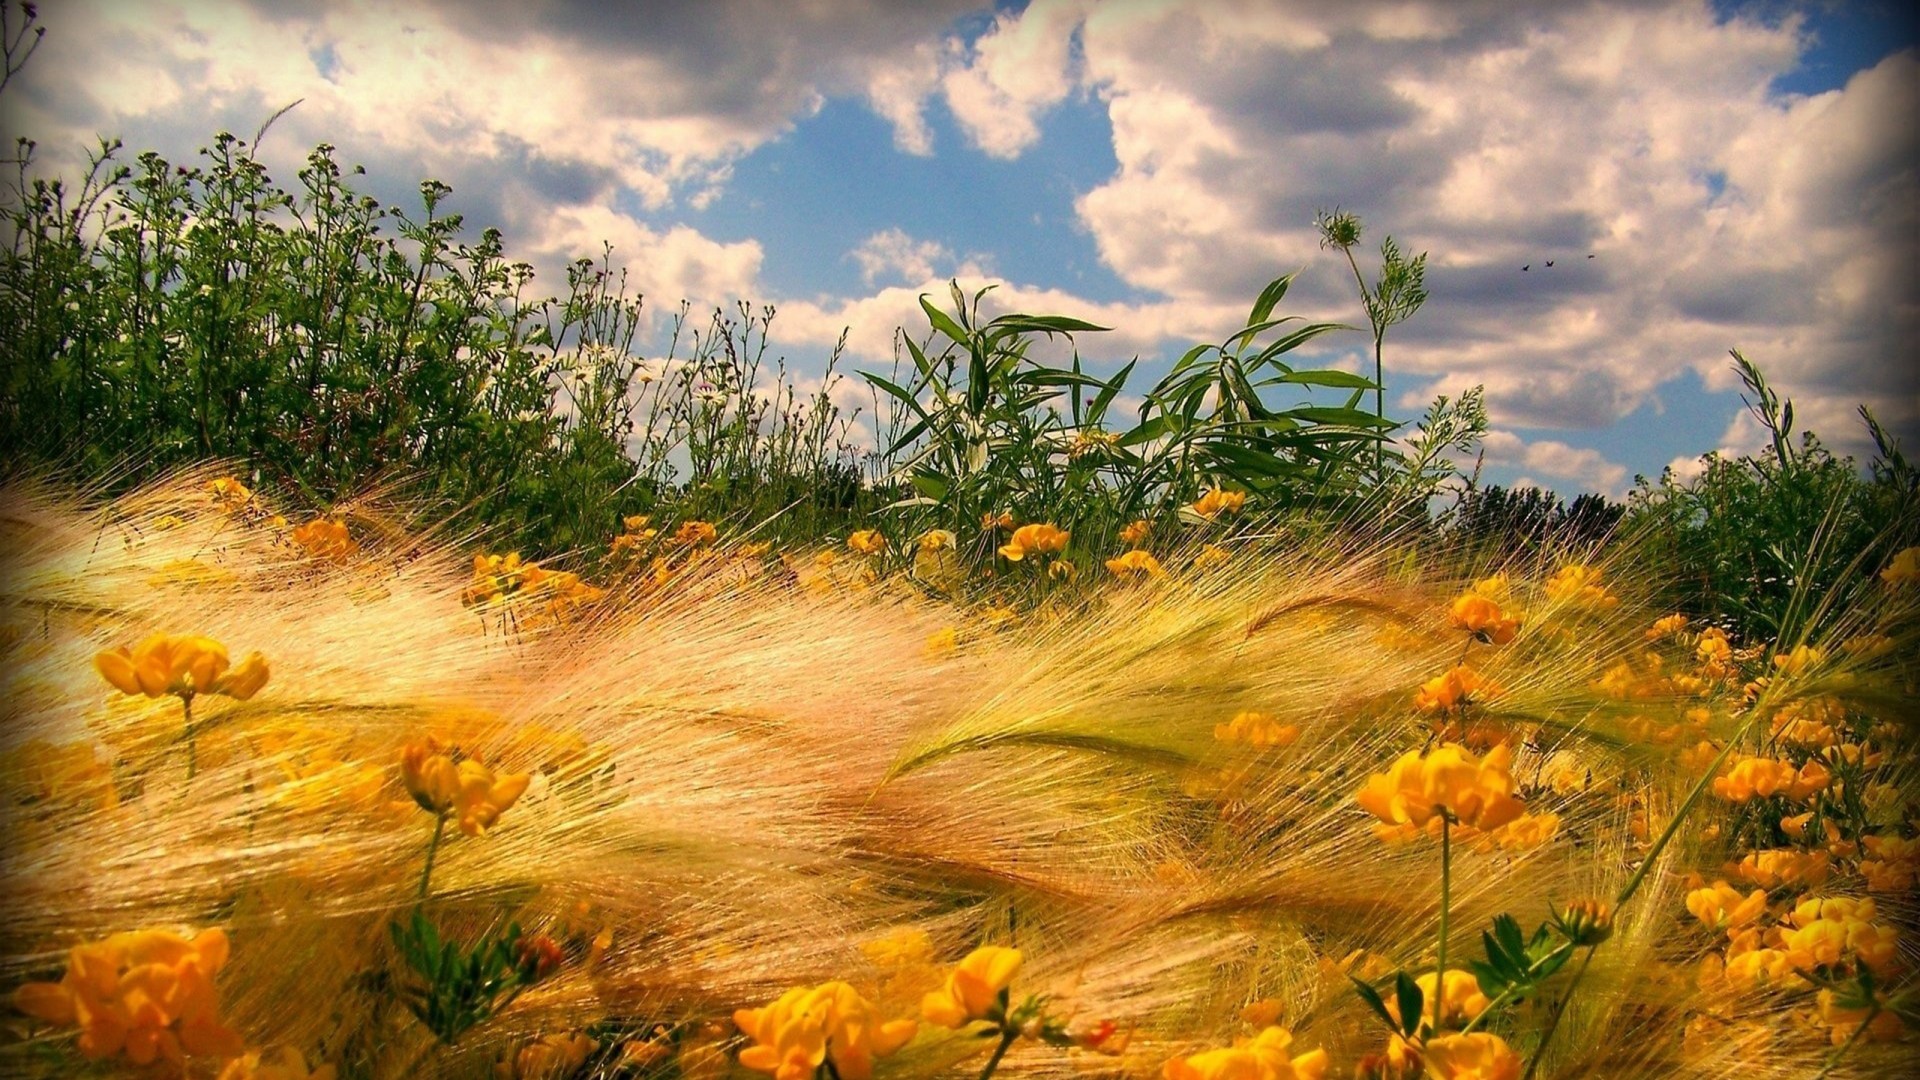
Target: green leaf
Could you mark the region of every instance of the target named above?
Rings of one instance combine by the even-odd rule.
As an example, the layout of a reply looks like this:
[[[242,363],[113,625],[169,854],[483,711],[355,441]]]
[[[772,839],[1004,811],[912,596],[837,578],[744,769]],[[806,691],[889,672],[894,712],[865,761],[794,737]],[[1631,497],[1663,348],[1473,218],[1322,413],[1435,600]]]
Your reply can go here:
[[[1400,1017],[1400,1029],[1402,1034],[1410,1038],[1416,1033],[1420,1025],[1424,1009],[1424,995],[1416,982],[1406,971],[1398,971],[1395,977],[1395,988]]]
[[[927,473],[917,472],[910,477],[911,485],[923,495],[936,502],[944,502],[950,490],[950,483],[943,478]]]
[[[1009,314],[998,317],[989,323],[987,329],[1022,333],[1030,332],[1071,334],[1077,332],[1105,332],[1111,328],[1068,317],[1056,316],[1035,316],[1020,314]]]
[[[966,345],[968,341],[968,332],[950,317],[929,302],[925,294],[921,294],[920,303],[932,327],[948,337],[957,344]]]
[[[1384,1021],[1391,1027],[1398,1031],[1397,1023],[1385,1005],[1379,993],[1368,983],[1352,975],[1348,974],[1355,991],[1368,1006]]]
[[[1357,374],[1331,369],[1323,370],[1295,371],[1273,378],[1274,383],[1283,383],[1366,390],[1375,388],[1373,381]]]
[[[1267,285],[1256,299],[1247,320],[1249,326],[1265,322],[1286,294],[1295,275],[1289,274],[1277,279]]]

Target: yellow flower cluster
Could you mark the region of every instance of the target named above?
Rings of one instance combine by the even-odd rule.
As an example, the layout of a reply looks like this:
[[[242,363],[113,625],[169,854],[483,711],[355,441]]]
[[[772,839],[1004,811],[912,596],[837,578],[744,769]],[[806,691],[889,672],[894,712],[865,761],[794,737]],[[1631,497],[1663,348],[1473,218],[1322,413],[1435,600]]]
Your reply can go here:
[[[438,740],[430,737],[411,742],[403,749],[400,766],[403,783],[419,807],[438,816],[451,816],[464,834],[480,836],[523,794],[530,782],[530,774],[497,774],[478,760],[470,757],[457,761],[444,751]]]
[[[1166,572],[1157,559],[1145,549],[1134,549],[1118,557],[1106,560],[1105,565],[1111,573],[1121,576],[1135,576],[1164,577]]]
[[[462,603],[469,607],[483,607],[507,603],[528,605],[554,618],[560,617],[572,610],[603,598],[604,590],[591,585],[574,572],[549,570],[532,561],[525,562],[517,552],[504,555],[475,555],[472,580],[462,593]]]
[[[957,965],[940,988],[925,994],[921,1006],[922,1017],[930,1023],[953,1029],[960,1029],[970,1023],[988,1018],[998,1005],[1001,994],[1007,990],[1023,959],[1021,950],[996,946],[983,946],[974,950]]]
[[[1269,714],[1250,710],[1238,712],[1228,723],[1214,725],[1213,736],[1217,741],[1243,743],[1260,749],[1290,746],[1299,738],[1300,730],[1297,725],[1281,723]]]
[[[1797,770],[1790,762],[1773,758],[1751,757],[1735,763],[1724,774],[1713,778],[1712,789],[1717,796],[1734,803],[1745,803],[1754,799],[1780,795],[1792,801],[1804,801],[1826,789],[1831,780],[1831,771],[1818,760],[1809,760]]]
[[[1450,712],[1462,709],[1482,698],[1499,694],[1500,686],[1482,678],[1477,672],[1463,665],[1458,665],[1423,683],[1413,700],[1416,709],[1433,712]]]
[[[1029,554],[1040,554],[1053,555],[1063,551],[1071,535],[1051,524],[1037,523],[1021,526],[1013,531],[1008,543],[997,549],[1000,556],[1010,561],[1017,562],[1024,560]]]
[[[270,1059],[258,1051],[250,1051],[229,1061],[215,1080],[336,1080],[336,1067],[329,1063],[310,1070],[305,1057],[294,1047],[282,1047],[278,1056]]]
[[[1227,490],[1215,487],[1207,490],[1191,505],[1192,512],[1205,520],[1212,521],[1223,513],[1237,512],[1243,509],[1246,501],[1246,493]]]
[[[244,700],[251,697],[269,681],[268,662],[257,652],[251,654],[237,667],[231,665],[228,652],[221,643],[205,636],[152,634],[131,648],[98,653],[93,661],[96,669],[111,685],[128,695],[144,695],[151,698],[169,695],[189,699],[204,692]]]
[[[1514,796],[1515,786],[1510,770],[1511,750],[1504,744],[1496,747],[1482,759],[1463,746],[1447,742],[1424,754],[1416,750],[1405,753],[1383,774],[1372,774],[1355,796],[1361,807],[1374,815],[1391,832],[1407,824],[1423,829],[1440,817],[1489,832],[1521,817],[1526,807]]]
[[[1467,592],[1453,601],[1449,613],[1449,625],[1464,630],[1481,642],[1494,645],[1503,645],[1512,641],[1521,625],[1521,619],[1507,616],[1497,602],[1474,592]]]
[[[913,1020],[885,1020],[847,983],[835,980],[818,986],[793,988],[763,1008],[738,1010],[734,1015],[735,1024],[754,1044],[741,1051],[738,1060],[747,1068],[772,1074],[778,1080],[811,1080],[825,1062],[844,1080],[869,1080],[875,1059],[891,1055],[912,1039],[918,1027]]]
[[[887,540],[876,530],[869,529],[856,531],[849,536],[847,543],[849,549],[859,554],[872,556],[883,553],[887,547]]]
[[[359,552],[359,544],[351,536],[345,523],[322,517],[317,517],[306,523],[292,529],[289,535],[291,541],[311,557],[319,560],[346,563]]]
[[[1269,1026],[1250,1039],[1244,1039],[1229,1047],[1215,1049],[1168,1061],[1161,1072],[1165,1080],[1319,1080],[1326,1075],[1330,1060],[1324,1049],[1316,1049],[1303,1054],[1291,1054],[1292,1032],[1277,1026]]]
[[[123,1055],[133,1065],[147,1065],[161,1059],[181,1067],[188,1056],[236,1057],[244,1049],[238,1035],[222,1023],[213,978],[228,960],[229,946],[224,930],[210,929],[190,938],[163,930],[116,934],[102,941],[73,947],[64,979],[57,983],[28,983],[15,990],[12,1003],[23,1013],[51,1024],[80,1027],[79,1050],[88,1059],[98,1060]]]
[[[1604,575],[1599,569],[1581,564],[1570,564],[1563,567],[1544,584],[1544,592],[1550,600],[1576,607],[1605,610],[1619,606],[1619,598],[1608,589],[1604,582]]]
[[[1880,574],[1881,579],[1893,588],[1906,588],[1920,582],[1920,547],[1910,547],[1897,552]]]

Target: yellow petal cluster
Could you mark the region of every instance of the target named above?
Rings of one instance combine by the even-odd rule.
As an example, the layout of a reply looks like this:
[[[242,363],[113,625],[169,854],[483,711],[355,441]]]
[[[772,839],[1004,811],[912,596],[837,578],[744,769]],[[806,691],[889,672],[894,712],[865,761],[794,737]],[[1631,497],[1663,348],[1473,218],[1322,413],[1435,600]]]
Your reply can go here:
[[[1521,620],[1507,616],[1497,602],[1476,593],[1468,592],[1455,599],[1449,611],[1449,625],[1464,630],[1482,642],[1495,645],[1503,645],[1513,640],[1521,624]]]
[[[1778,794],[1795,801],[1804,801],[1827,787],[1831,779],[1830,769],[1817,760],[1810,760],[1797,770],[1790,762],[1777,759],[1756,757],[1742,760],[1713,780],[1713,791],[1719,797],[1735,803],[1741,803]]]
[[[1217,741],[1243,743],[1259,748],[1291,746],[1299,737],[1300,731],[1298,725],[1281,723],[1269,714],[1250,710],[1237,713],[1228,723],[1215,725],[1212,733]]]
[[[1246,499],[1245,493],[1217,488],[1212,488],[1205,491],[1191,506],[1192,511],[1202,518],[1211,521],[1224,512],[1237,512],[1243,509]]]
[[[1000,995],[1007,989],[1023,960],[1021,950],[996,946],[983,946],[976,949],[961,961],[948,976],[943,986],[926,994],[922,1001],[921,1014],[928,1022],[952,1029],[959,1029],[972,1022],[985,1019],[998,1003]]]
[[[56,1025],[80,1027],[79,1051],[93,1060],[122,1056],[137,1066],[164,1060],[181,1066],[188,1056],[236,1056],[244,1049],[237,1034],[222,1024],[213,979],[229,957],[228,940],[223,930],[211,929],[190,938],[163,930],[120,933],[98,942],[76,946],[70,951],[67,971],[59,983],[27,983],[13,994],[13,1006],[30,1016]]]
[[[1503,743],[1480,758],[1460,744],[1444,743],[1429,752],[1410,751],[1400,757],[1386,773],[1371,775],[1355,797],[1361,806],[1390,827],[1409,823],[1420,827],[1444,813],[1450,820],[1484,830],[1494,830],[1520,817],[1526,808],[1514,795],[1510,748]]]
[[[1689,891],[1685,899],[1686,908],[1710,930],[1736,930],[1751,924],[1761,917],[1768,909],[1766,893],[1763,889],[1755,889],[1744,896],[1723,879],[1711,885]]]
[[[1500,688],[1464,665],[1458,665],[1423,683],[1414,698],[1414,707],[1423,711],[1448,712],[1463,708],[1479,697],[1491,696],[1498,693]]]
[[[1909,587],[1920,581],[1920,547],[1910,547],[1897,552],[1880,574],[1881,579],[1890,586],[1897,588]]]
[[[1215,1049],[1168,1061],[1162,1069],[1163,1080],[1321,1080],[1325,1075],[1330,1061],[1322,1048],[1297,1055],[1288,1054],[1294,1036],[1283,1027],[1269,1026],[1252,1038],[1239,1041],[1233,1046]]]
[[[345,523],[317,516],[307,523],[292,529],[289,535],[291,540],[313,558],[341,563],[348,562],[359,550],[359,544],[351,536]]]
[[[204,692],[246,701],[268,682],[269,670],[266,660],[257,652],[251,654],[237,667],[231,665],[227,649],[218,641],[198,635],[151,634],[133,647],[98,653],[94,659],[95,668],[110,684],[125,694],[152,697],[173,695],[188,699]]]
[[[1429,1075],[1437,1080],[1520,1080],[1523,1064],[1521,1057],[1499,1036],[1483,1031],[1467,1034],[1444,1035],[1427,1041],[1421,1052]]]
[[[436,815],[452,815],[461,830],[471,836],[481,835],[517,800],[530,784],[530,773],[498,774],[473,757],[457,761],[432,737],[409,742],[402,752],[400,767],[403,783],[418,805]]]
[[[776,1080],[810,1080],[823,1062],[829,1061],[842,1080],[869,1080],[876,1058],[889,1056],[912,1039],[918,1027],[913,1020],[881,1020],[874,1007],[845,982],[833,981],[814,987],[794,987],[766,1007],[736,1011],[734,1022],[754,1044],[740,1051],[739,1062],[747,1068],[773,1074]]]
[[[1446,972],[1445,992],[1440,1004],[1440,1029],[1459,1028],[1479,1017],[1491,1005],[1491,1000],[1482,990],[1475,975],[1465,969],[1450,969]],[[1424,1001],[1422,1028],[1430,1031],[1437,973],[1429,972],[1414,979]],[[1398,1001],[1390,998],[1383,1003],[1396,1021],[1400,1020]]]
[[[849,536],[847,544],[852,551],[864,555],[878,555],[887,549],[887,540],[876,530],[868,529],[856,531]]]
[[[1071,535],[1051,524],[1036,523],[1021,526],[1015,530],[1007,543],[999,548],[999,554],[1010,561],[1020,562],[1029,554],[1056,554],[1063,551]]]
[[[1616,607],[1620,600],[1604,585],[1604,575],[1599,569],[1581,564],[1570,564],[1562,567],[1543,587],[1548,599],[1574,606],[1604,610]]]
[[[1151,535],[1152,527],[1150,522],[1145,519],[1136,519],[1121,529],[1118,535],[1119,540],[1124,544],[1137,545],[1143,542]]]
[[[677,528],[673,538],[676,543],[689,546],[709,545],[717,541],[717,529],[711,523],[700,520],[690,520],[684,522]]]
[[[1110,572],[1122,576],[1138,576],[1161,577],[1165,576],[1165,570],[1156,558],[1145,549],[1134,549],[1118,557],[1106,560],[1105,565]]]

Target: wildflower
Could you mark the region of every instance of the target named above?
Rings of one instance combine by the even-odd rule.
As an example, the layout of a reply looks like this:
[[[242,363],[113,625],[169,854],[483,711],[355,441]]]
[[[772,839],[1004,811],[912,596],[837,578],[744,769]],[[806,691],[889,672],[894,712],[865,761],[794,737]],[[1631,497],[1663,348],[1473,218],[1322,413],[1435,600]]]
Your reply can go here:
[[[1821,989],[1816,998],[1818,1022],[1829,1028],[1829,1038],[1833,1046],[1843,1046],[1857,1038],[1867,1041],[1895,1041],[1903,1036],[1903,1024],[1899,1013],[1888,1007],[1885,993],[1875,992],[1875,1002],[1845,1000],[1835,989]],[[1862,997],[1856,992],[1848,998]]]
[[[1818,886],[1825,883],[1831,871],[1830,855],[1824,851],[1798,851],[1791,849],[1769,849],[1750,853],[1737,864],[1734,871],[1742,878],[1767,890],[1789,885]]]
[[[418,805],[437,816],[453,815],[462,831],[471,836],[482,835],[525,791],[532,778],[527,773],[497,775],[475,758],[466,758],[456,763],[450,755],[441,752],[438,741],[430,737],[408,743],[401,756],[402,781]]]
[[[246,509],[254,500],[254,493],[239,480],[229,476],[209,481],[205,486],[209,499],[215,507],[224,513],[233,514]]]
[[[1677,613],[1657,619],[1645,633],[1645,639],[1650,642],[1659,640],[1684,632],[1689,622],[1688,616]]]
[[[1920,839],[1907,839],[1896,836],[1870,835],[1861,840],[1869,857],[1859,861],[1859,872],[1866,878],[1868,889],[1873,892],[1898,893],[1910,890],[1920,874]]]
[[[991,512],[983,513],[981,520],[981,527],[983,531],[992,531],[996,529],[1007,530],[1014,528],[1014,516],[1009,512],[1003,511],[996,515]]]
[[[1766,890],[1756,889],[1744,897],[1723,879],[1710,886],[1691,890],[1684,899],[1687,909],[1709,929],[1734,931],[1751,924],[1767,911]]]
[[[911,1040],[918,1027],[912,1020],[881,1021],[870,1004],[845,982],[832,981],[813,988],[795,987],[764,1008],[739,1010],[734,1015],[735,1024],[755,1043],[740,1052],[739,1062],[747,1068],[773,1074],[777,1080],[810,1080],[822,1063],[830,1060],[833,1070],[844,1080],[869,1080],[874,1059],[891,1055]]]
[[[1077,574],[1078,566],[1072,562],[1064,560],[1058,560],[1048,565],[1048,573],[1050,578],[1057,581],[1071,581]]]
[[[304,1056],[293,1046],[282,1046],[276,1061],[267,1061],[259,1051],[250,1051],[229,1061],[215,1080],[334,1080],[336,1073],[335,1066],[328,1064],[310,1070]]]
[[[1613,930],[1613,914],[1611,905],[1599,899],[1584,899],[1571,902],[1557,909],[1553,914],[1555,924],[1571,943],[1577,946],[1596,946],[1611,937]]]
[[[527,977],[530,982],[540,981],[558,969],[563,961],[563,953],[560,944],[548,934],[536,934],[522,937],[515,945],[515,957],[520,969]]]
[[[712,524],[702,520],[690,520],[681,523],[675,533],[673,538],[676,543],[688,546],[710,545],[717,540],[717,530]]]
[[[1521,624],[1519,619],[1506,617],[1497,602],[1470,592],[1457,598],[1452,604],[1449,615],[1449,625],[1466,631],[1481,642],[1494,645],[1504,645],[1512,640]]]
[[[1426,754],[1412,750],[1401,756],[1385,774],[1372,774],[1355,797],[1361,806],[1389,826],[1408,823],[1425,828],[1428,821],[1438,817],[1484,830],[1493,830],[1521,816],[1525,806],[1513,795],[1514,783],[1509,770],[1511,753],[1505,744],[1496,747],[1481,760],[1459,744],[1444,743]]]
[[[1499,572],[1484,578],[1476,580],[1469,588],[1469,592],[1497,602],[1504,601],[1510,593],[1510,576],[1504,572]]]
[[[1192,504],[1191,509],[1198,516],[1209,521],[1216,519],[1222,512],[1239,512],[1244,506],[1246,498],[1245,492],[1231,491],[1215,487],[1208,489]]]
[[[598,1042],[583,1033],[545,1035],[523,1044],[515,1053],[512,1059],[496,1064],[495,1075],[502,1080],[561,1080],[572,1075],[581,1068],[598,1047]]]
[[[1162,1069],[1163,1080],[1322,1080],[1328,1067],[1328,1056],[1322,1048],[1298,1055],[1288,1054],[1294,1036],[1284,1028],[1270,1025],[1250,1040],[1242,1040],[1230,1047],[1220,1048],[1168,1061]]]
[[[1118,535],[1119,540],[1123,543],[1129,545],[1139,545],[1150,536],[1152,529],[1151,523],[1145,519],[1137,519],[1121,529]]]
[[[68,968],[60,983],[27,983],[13,993],[14,1007],[36,1019],[63,1026],[76,1025],[82,1028],[77,1047],[91,1061],[123,1055],[134,1065],[147,1065],[162,1058],[179,1067],[188,1056],[238,1056],[244,1048],[239,1036],[221,1023],[213,978],[225,964],[230,950],[224,930],[210,929],[190,938],[164,931],[144,931],[116,934],[100,942],[77,946],[70,951]]]
[[[1463,665],[1459,665],[1422,684],[1414,699],[1415,709],[1444,712],[1463,708],[1475,701],[1475,695],[1491,695],[1499,692],[1498,686],[1482,678],[1473,670]]]
[[[1831,772],[1818,761],[1809,761],[1796,771],[1789,762],[1767,758],[1746,758],[1713,781],[1714,794],[1735,804],[1778,794],[1795,801],[1804,801],[1825,788],[1831,780]]]
[[[1598,569],[1579,564],[1569,564],[1561,568],[1544,586],[1547,598],[1573,606],[1605,610],[1617,606],[1620,600],[1604,585],[1602,573]]]
[[[1242,742],[1257,748],[1282,747],[1291,745],[1299,738],[1300,728],[1293,724],[1282,724],[1269,714],[1256,711],[1243,711],[1236,714],[1229,723],[1214,725],[1213,736],[1219,742]]]
[[[1020,562],[1030,553],[1057,554],[1064,549],[1071,534],[1050,524],[1028,524],[1020,527],[1014,531],[1008,543],[999,548],[999,554],[1010,561]]]
[[[1501,1037],[1487,1032],[1446,1035],[1427,1040],[1421,1052],[1429,1075],[1439,1080],[1518,1080],[1522,1071],[1522,1059]]]
[[[504,555],[475,555],[471,583],[463,589],[461,598],[464,606],[477,607],[509,598],[519,592],[524,584],[527,567],[523,566],[521,556],[517,552]]]
[[[868,529],[854,532],[848,538],[847,545],[854,552],[865,555],[876,555],[886,551],[887,541],[877,530]]]
[[[981,946],[965,957],[949,975],[943,987],[925,995],[921,1008],[922,1015],[928,1022],[957,1030],[972,1022],[988,1018],[998,1008],[1004,1010],[1002,998],[1023,960],[1021,950],[995,946]]]
[[[358,551],[360,546],[351,537],[345,523],[318,516],[305,524],[294,528],[289,538],[313,558],[346,564]]]
[[[1231,556],[1226,549],[1216,544],[1206,544],[1194,560],[1193,565],[1194,569],[1203,571],[1224,565],[1229,561]]]
[[[1475,975],[1467,970],[1451,969],[1446,972],[1444,996],[1440,1003],[1439,1023],[1443,1029],[1463,1026],[1477,1018],[1490,1006],[1491,1000],[1482,990]],[[1414,979],[1427,1006],[1423,1009],[1422,1030],[1430,1032],[1435,990],[1438,981],[1435,972],[1429,972]],[[1397,1022],[1401,1019],[1397,1000],[1390,999],[1385,1002],[1387,1010]]]
[[[1142,575],[1152,577],[1165,577],[1165,570],[1154,556],[1143,549],[1135,549],[1119,557],[1106,560],[1105,566],[1112,573],[1123,576],[1131,576]]]
[[[1896,553],[1880,574],[1881,579],[1893,588],[1904,588],[1920,582],[1920,547],[1909,547]]]
[[[1823,647],[1800,645],[1785,654],[1776,655],[1773,659],[1774,667],[1784,676],[1802,676],[1824,664],[1827,658],[1827,652]]]
[[[258,652],[251,654],[237,667],[231,667],[226,648],[218,642],[204,636],[152,634],[129,650],[125,648],[96,654],[94,662],[97,671],[117,689],[128,695],[143,694],[151,699],[170,694],[188,700],[201,692],[245,700],[251,697],[268,681],[268,664]]]

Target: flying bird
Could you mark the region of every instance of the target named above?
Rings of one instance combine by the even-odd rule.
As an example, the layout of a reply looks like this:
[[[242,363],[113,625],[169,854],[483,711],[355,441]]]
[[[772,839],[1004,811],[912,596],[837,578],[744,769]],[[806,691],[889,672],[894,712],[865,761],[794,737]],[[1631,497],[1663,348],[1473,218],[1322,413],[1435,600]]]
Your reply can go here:
[[[1522,272],[1526,272],[1530,270],[1530,264],[1529,264],[1522,267]]]
[[[1548,260],[1545,262],[1545,266],[1550,268],[1555,265],[1553,260]]]
[[[1595,258],[1595,254],[1589,253],[1585,258],[1591,259]]]

